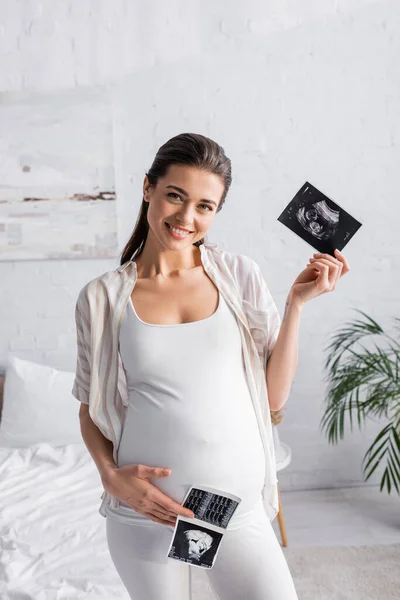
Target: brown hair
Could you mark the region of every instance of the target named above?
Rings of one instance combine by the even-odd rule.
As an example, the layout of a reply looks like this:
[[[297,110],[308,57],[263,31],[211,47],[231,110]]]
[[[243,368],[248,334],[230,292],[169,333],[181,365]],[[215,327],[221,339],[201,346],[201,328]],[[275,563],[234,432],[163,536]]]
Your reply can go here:
[[[156,185],[159,179],[165,175],[170,165],[179,164],[192,166],[220,176],[224,184],[224,192],[216,212],[221,210],[232,181],[231,168],[231,161],[225,154],[224,149],[214,141],[209,138],[199,134],[189,133],[184,133],[171,138],[159,148],[150,169],[146,174],[151,185]],[[132,234],[122,252],[120,263],[122,265],[133,257],[137,257],[143,249],[149,229],[147,214],[149,204],[143,197],[139,214]],[[204,237],[193,244],[199,246],[204,243]]]

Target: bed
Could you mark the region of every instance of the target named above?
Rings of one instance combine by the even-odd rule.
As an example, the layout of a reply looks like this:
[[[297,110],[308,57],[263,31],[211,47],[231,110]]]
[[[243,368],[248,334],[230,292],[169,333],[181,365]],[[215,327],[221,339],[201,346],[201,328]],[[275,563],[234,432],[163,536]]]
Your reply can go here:
[[[129,596],[122,584],[109,556],[105,534],[105,520],[98,512],[100,497],[103,490],[98,472],[84,443],[64,443],[60,445],[37,441],[28,447],[0,447],[0,600],[54,600],[69,599],[77,600],[86,598],[129,600]],[[0,405],[2,405],[6,371],[0,378]],[[71,396],[71,402],[75,401],[74,409],[78,420],[79,402]],[[0,414],[3,419],[3,409]]]

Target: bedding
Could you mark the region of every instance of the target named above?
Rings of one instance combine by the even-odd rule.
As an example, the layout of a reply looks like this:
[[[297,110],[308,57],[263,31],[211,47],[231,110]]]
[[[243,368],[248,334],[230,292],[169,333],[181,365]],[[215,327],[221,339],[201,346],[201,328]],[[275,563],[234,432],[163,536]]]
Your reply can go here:
[[[0,426],[0,447],[28,447],[37,443],[45,442],[55,446],[76,443],[82,443],[78,413],[76,401],[72,395],[71,390],[75,374],[73,372],[61,371],[46,365],[38,364],[18,357],[10,353],[7,358],[3,403]]]
[[[28,448],[0,448],[0,600],[54,600],[107,599],[130,600],[128,595],[112,563],[106,543],[105,520],[98,512],[99,499],[103,489],[97,469],[86,447],[83,443],[55,447],[47,443],[36,444]]]
[[[76,600],[85,599],[130,600],[128,595],[114,567],[107,547],[104,518],[98,512],[99,499],[103,489],[97,469],[81,437],[79,443],[53,445],[47,442],[36,443],[26,447],[0,447],[0,600]],[[4,415],[2,411],[4,383],[10,372],[6,369],[7,377],[0,376],[0,418]],[[17,362],[31,381],[38,369]],[[80,432],[77,402],[71,395],[71,407],[77,417]],[[49,369],[44,375],[53,374],[53,384],[57,378],[57,373]],[[21,424],[10,422],[11,431],[16,431]],[[34,401],[35,395],[30,396],[26,391],[26,400]],[[21,385],[14,381],[8,390],[15,389],[14,384]],[[6,397],[15,406],[13,398]],[[43,427],[38,423],[38,432]]]

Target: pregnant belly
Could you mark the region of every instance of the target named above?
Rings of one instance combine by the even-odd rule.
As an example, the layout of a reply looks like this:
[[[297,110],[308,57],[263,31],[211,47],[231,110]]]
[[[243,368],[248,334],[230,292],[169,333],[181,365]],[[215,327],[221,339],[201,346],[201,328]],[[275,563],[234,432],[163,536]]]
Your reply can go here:
[[[154,404],[138,396],[130,398],[130,404],[127,409],[118,454],[118,466],[129,464],[141,464],[172,469],[168,477],[149,478],[150,482],[176,502],[181,503],[192,485],[206,485],[234,494],[242,498],[235,515],[245,514],[258,504],[261,497],[265,474],[265,460],[264,451],[253,407],[243,402],[244,409],[238,412],[230,410],[228,416],[223,418],[215,409],[215,404],[213,411],[204,410],[206,403],[201,411],[189,406],[175,403],[171,406],[160,408],[161,403]]]

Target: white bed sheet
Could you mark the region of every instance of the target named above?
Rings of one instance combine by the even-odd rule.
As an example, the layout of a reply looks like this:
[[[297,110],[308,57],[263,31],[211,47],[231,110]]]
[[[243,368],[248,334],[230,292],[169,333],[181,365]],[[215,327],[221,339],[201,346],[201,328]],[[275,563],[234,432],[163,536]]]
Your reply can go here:
[[[108,551],[105,529],[106,521],[99,513],[100,497],[103,490],[97,469],[84,443],[53,447],[45,442],[28,448],[0,448],[0,600],[55,600],[108,599],[129,600],[129,596],[117,574]]]

